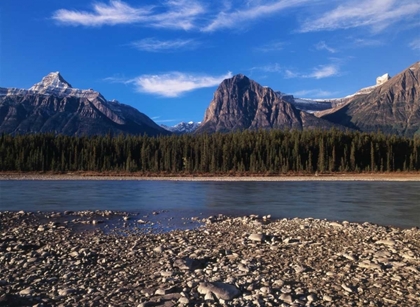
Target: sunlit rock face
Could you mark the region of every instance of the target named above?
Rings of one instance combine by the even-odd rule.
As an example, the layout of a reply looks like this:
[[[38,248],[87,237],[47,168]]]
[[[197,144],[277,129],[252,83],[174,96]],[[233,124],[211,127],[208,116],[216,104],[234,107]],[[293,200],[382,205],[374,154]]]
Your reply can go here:
[[[241,74],[228,79],[224,80],[219,86],[215,93],[212,101],[206,111],[201,125],[196,131],[196,133],[209,132],[225,132],[250,129],[248,130],[269,129],[292,129],[301,130],[307,128],[330,128],[334,125],[305,112],[299,110],[290,103],[280,97],[278,93],[267,87],[262,86],[256,82]]]

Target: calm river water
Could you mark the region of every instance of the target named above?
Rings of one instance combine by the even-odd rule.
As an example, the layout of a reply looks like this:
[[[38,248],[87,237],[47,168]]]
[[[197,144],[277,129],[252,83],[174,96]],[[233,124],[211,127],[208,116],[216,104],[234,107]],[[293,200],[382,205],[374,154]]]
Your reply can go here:
[[[114,210],[135,212],[141,214],[148,214],[155,210],[168,210],[169,214],[188,217],[199,216],[207,216],[221,213],[236,216],[251,214],[267,215],[271,214],[273,218],[309,217],[341,221],[346,220],[352,222],[367,222],[404,227],[420,226],[420,182],[345,182],[340,181],[322,182],[317,181],[295,182],[203,182],[169,181],[39,181],[0,181],[0,210],[50,211],[79,210]]]

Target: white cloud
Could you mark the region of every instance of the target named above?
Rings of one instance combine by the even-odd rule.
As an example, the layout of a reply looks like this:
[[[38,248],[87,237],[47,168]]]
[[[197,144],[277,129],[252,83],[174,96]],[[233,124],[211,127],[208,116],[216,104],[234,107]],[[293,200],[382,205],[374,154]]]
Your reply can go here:
[[[326,12],[321,16],[317,18],[311,18],[304,22],[300,30],[302,32],[308,32],[328,30],[344,29],[360,27],[369,27],[375,32],[380,32],[392,24],[400,21],[418,17],[420,10],[420,2],[417,0],[353,0],[346,3]]]
[[[270,43],[254,48],[258,51],[266,52],[277,51],[284,49],[284,47],[289,43],[279,41],[275,41]]]
[[[110,83],[121,83],[126,84],[127,82],[127,78],[123,76],[119,75],[114,75],[116,76],[104,78],[103,81],[106,81]]]
[[[299,77],[299,73],[289,70],[291,69],[286,69],[284,72],[285,78],[288,79]]]
[[[322,98],[331,97],[331,96],[336,94],[338,92],[332,92],[319,89],[312,89],[310,90],[303,90],[294,92],[293,95],[296,97],[304,98],[305,97],[318,98]]]
[[[329,64],[331,65],[321,65],[313,69],[313,72],[309,74],[301,76],[307,78],[313,78],[318,79],[330,77],[334,76],[339,75],[339,68],[338,66],[334,64]]]
[[[420,38],[416,39],[415,39],[409,43],[409,47],[413,50],[420,50]]]
[[[416,24],[420,10],[420,2],[416,0],[349,0],[337,1],[315,0],[225,0],[215,1],[193,0],[171,0],[151,1],[152,5],[138,4],[140,5],[129,4],[121,0],[97,0],[100,2],[93,2],[89,10],[61,9],[54,12],[52,17],[58,24],[91,27],[111,26],[129,24],[135,24],[147,27],[162,28],[174,30],[200,30],[204,32],[212,32],[223,29],[240,29],[250,25],[253,21],[262,20],[274,15],[280,15],[283,11],[301,8],[308,18],[300,26],[299,32],[307,32],[365,27],[370,27],[375,33],[383,30],[392,24],[403,21],[411,26]],[[281,43],[273,43],[272,45],[262,46],[260,50],[265,51],[279,50],[283,47]],[[322,6],[318,4],[323,4],[327,7],[322,14],[318,15],[312,13]]]
[[[192,39],[182,39],[168,40],[164,41],[153,38],[146,38],[141,40],[133,42],[129,44],[139,50],[151,52],[169,52],[177,50],[188,50],[195,49],[198,45],[198,43]]]
[[[300,6],[305,3],[310,2],[310,0],[282,0],[278,1],[248,1],[243,9],[239,9],[235,6],[225,5],[225,10],[218,13],[216,17],[209,24],[203,28],[203,31],[210,32],[225,28],[238,28],[250,21],[261,18],[265,18],[278,12],[290,8]],[[270,2],[268,3],[261,4],[261,2]]]
[[[204,7],[196,1],[180,0],[167,0],[160,6],[153,6],[133,7],[123,1],[117,0],[110,0],[109,4],[99,3],[94,4],[92,12],[62,9],[53,13],[52,18],[58,22],[67,25],[97,27],[105,25],[132,24],[141,24],[154,27],[162,28],[181,29],[188,30],[195,27],[194,22],[197,17],[205,12]]]
[[[196,27],[195,22],[197,18],[207,12],[202,4],[195,0],[168,0],[165,2],[167,8],[166,12],[160,14],[156,14],[151,17],[152,26],[160,28],[165,28],[172,29],[176,28],[186,30],[192,29]]]
[[[370,47],[383,45],[383,42],[379,40],[371,39],[365,39],[357,38],[353,40],[352,45],[354,47]]]
[[[250,70],[251,70],[251,72],[255,70],[260,71],[272,73],[276,72],[280,72],[282,71],[282,67],[277,63],[273,63],[275,64],[268,64],[268,65],[252,67]]]
[[[128,81],[134,84],[139,92],[147,93],[165,97],[177,97],[187,92],[202,88],[211,87],[219,85],[224,79],[232,77],[231,71],[221,76],[213,76],[189,74],[178,72],[169,73],[160,75],[143,75]]]
[[[164,119],[160,120],[153,120],[157,123],[168,123],[175,122],[179,122],[182,120],[180,119]]]
[[[334,49],[328,46],[325,42],[326,41],[321,41],[315,45],[315,48],[318,50],[325,50],[331,53],[335,53],[338,52]]]
[[[293,69],[282,67],[280,64],[276,63],[263,66],[255,66],[250,69],[251,72],[256,71],[262,71],[268,73],[278,73],[282,74],[285,79],[298,78],[311,78],[320,79],[340,75],[340,65],[341,59],[331,58],[332,63],[327,65],[320,65],[312,69],[312,73],[304,73],[297,71]]]

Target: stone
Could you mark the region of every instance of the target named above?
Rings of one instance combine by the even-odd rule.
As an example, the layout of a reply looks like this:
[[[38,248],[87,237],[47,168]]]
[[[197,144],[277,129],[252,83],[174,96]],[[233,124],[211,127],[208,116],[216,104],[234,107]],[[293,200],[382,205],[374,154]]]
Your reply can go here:
[[[323,295],[323,300],[328,302],[332,302],[333,300],[331,296],[327,295]]]
[[[353,293],[354,292],[353,289],[345,284],[342,284],[341,286],[346,292]]]
[[[393,240],[379,240],[375,242],[375,244],[379,244],[391,246],[395,245],[395,241]]]
[[[164,250],[165,249],[161,246],[159,246],[153,249],[153,251],[157,253],[162,253]]]
[[[59,295],[62,296],[66,296],[74,293],[76,290],[69,288],[62,288],[64,289],[59,289],[58,292]]]
[[[282,301],[287,303],[290,304],[293,302],[293,299],[291,295],[290,294],[282,293],[279,298],[281,299],[279,300],[283,300]]]
[[[181,296],[178,301],[178,303],[182,305],[186,305],[190,303],[190,300],[188,298]]]
[[[265,235],[261,234],[253,233],[255,234],[251,234],[248,238],[249,240],[254,241],[261,242],[265,239]]]
[[[206,294],[210,292],[214,294],[218,299],[222,299],[226,301],[229,301],[237,297],[241,294],[241,291],[234,286],[232,285],[220,282],[215,282],[211,283],[207,282],[203,282],[198,285],[197,291],[201,294]]]
[[[374,263],[370,262],[362,262],[358,263],[358,266],[362,268],[372,269],[376,269],[381,270],[382,268],[383,267],[379,264]]]
[[[19,294],[25,296],[31,295],[33,292],[34,294],[34,290],[33,289],[29,287],[30,288],[26,288],[20,291]]]
[[[311,293],[312,294],[307,295],[307,297],[306,297],[308,302],[313,302],[317,300],[315,299],[317,299],[315,294]]]

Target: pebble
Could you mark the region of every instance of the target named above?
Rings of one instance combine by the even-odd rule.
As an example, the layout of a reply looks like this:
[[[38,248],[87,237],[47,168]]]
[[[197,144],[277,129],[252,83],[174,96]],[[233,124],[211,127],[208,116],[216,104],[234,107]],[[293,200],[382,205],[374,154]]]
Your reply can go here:
[[[209,292],[210,293],[214,294],[218,299],[222,299],[226,301],[229,301],[233,299],[241,294],[241,291],[234,286],[229,284],[218,282],[210,283],[206,282],[202,282],[198,287],[197,291],[201,294],[205,294],[206,296]]]
[[[187,230],[157,231],[150,221],[140,226],[137,218],[128,219],[123,223],[128,227],[111,230],[109,220],[115,215],[120,223],[131,214],[106,211],[81,211],[66,213],[30,213],[0,212],[0,305],[12,306],[17,299],[22,306],[75,306],[79,305],[108,306],[286,306],[304,307],[329,306],[418,306],[419,280],[420,231],[416,228],[403,229],[366,223],[336,222],[317,219],[290,219],[274,220],[265,216],[229,217],[217,215],[207,219],[195,219],[206,225]],[[74,231],[71,225],[82,224],[90,230]],[[93,227],[93,220],[104,222]],[[164,218],[164,213],[156,216]]]
[[[253,233],[255,234],[252,234],[247,238],[252,241],[262,242],[265,238],[266,237],[262,234],[261,234]]]

